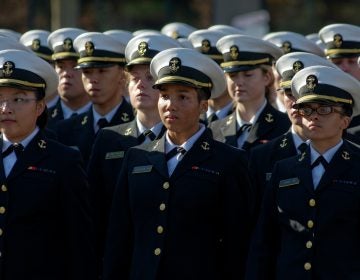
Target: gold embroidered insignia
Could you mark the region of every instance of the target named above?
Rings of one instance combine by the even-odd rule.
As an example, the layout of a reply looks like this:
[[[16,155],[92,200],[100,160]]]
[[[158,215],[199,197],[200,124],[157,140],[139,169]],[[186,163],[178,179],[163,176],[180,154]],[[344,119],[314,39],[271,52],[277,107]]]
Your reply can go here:
[[[232,123],[233,117],[234,116],[230,116],[226,123],[226,125],[230,125]]]
[[[67,51],[71,50],[73,45],[72,44],[72,39],[70,38],[66,38],[63,42],[63,48],[66,52]]]
[[[301,155],[301,156],[298,161],[299,161],[299,162],[304,160],[306,153],[307,152],[303,152]]]
[[[290,53],[292,49],[292,45],[291,42],[287,41],[284,41],[281,48],[284,52],[286,55],[286,53]]]
[[[176,57],[172,58],[169,62],[169,68],[171,72],[171,73],[175,73],[180,69],[181,65],[181,60],[179,58]]]
[[[31,48],[34,52],[35,51],[39,50],[41,44],[39,39],[35,39],[32,41]]]
[[[339,34],[335,34],[333,38],[333,41],[336,48],[340,48],[342,46],[343,40],[342,36]]]
[[[342,154],[342,158],[345,160],[350,160],[350,155],[347,151],[343,151]]]
[[[148,46],[147,42],[140,42],[138,46],[138,52],[140,56],[144,56],[148,50]]]
[[[268,123],[272,123],[274,120],[273,115],[271,113],[269,113],[267,114],[266,115],[265,119]]]
[[[154,146],[153,149],[154,150],[156,150],[158,148],[160,141],[157,141]]]
[[[47,145],[46,141],[41,139],[40,141],[39,139],[38,145],[41,149],[45,149],[47,147],[46,143]]]
[[[304,68],[304,64],[300,61],[295,61],[293,64],[293,72],[296,73],[302,69]]]
[[[312,93],[314,89],[317,85],[318,84],[318,80],[316,76],[314,75],[309,75],[306,79],[306,88],[310,90]]]
[[[201,44],[201,52],[205,54],[206,54],[210,51],[211,45],[209,40],[205,39],[204,39]]]
[[[234,60],[236,60],[238,58],[239,54],[239,48],[235,45],[234,45],[230,47],[230,57]]]
[[[87,56],[91,56],[93,54],[94,50],[94,44],[90,41],[89,41],[85,43],[85,51]]]
[[[11,61],[6,61],[3,65],[2,73],[3,73],[5,77],[9,77],[13,72],[14,67],[15,69],[15,64]]]
[[[88,120],[88,116],[85,116],[82,121],[81,124],[84,125],[86,124]]]
[[[126,113],[122,113],[121,119],[123,120],[121,121],[128,122],[129,120],[129,115]]]
[[[201,148],[204,150],[210,150],[210,146],[208,142],[204,141],[201,145]]]

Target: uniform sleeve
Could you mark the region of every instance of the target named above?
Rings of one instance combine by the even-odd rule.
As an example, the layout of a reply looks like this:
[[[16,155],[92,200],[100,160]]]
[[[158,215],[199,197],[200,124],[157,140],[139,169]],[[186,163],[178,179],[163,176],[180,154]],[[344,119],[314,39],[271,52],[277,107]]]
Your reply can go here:
[[[275,270],[276,272],[276,263],[277,249],[279,245],[280,233],[277,220],[276,191],[277,186],[276,182],[278,181],[277,174],[279,169],[278,164],[276,164],[273,171],[271,180],[266,186],[263,198],[259,217],[254,234],[253,235],[248,257],[246,279],[251,280],[271,280],[276,279]]]
[[[129,200],[128,177],[130,174],[128,163],[131,156],[131,148],[127,153],[116,185],[111,210],[109,223],[105,245],[105,249],[103,275],[103,280],[110,280],[129,279],[134,238],[133,237],[133,227],[131,219],[130,203]]]
[[[224,183],[225,182],[223,207],[224,211],[222,220],[224,224],[224,237],[222,241],[224,249],[224,263],[225,277],[222,279],[243,279],[245,272],[246,262],[251,233],[254,222],[254,200],[253,193],[247,165],[247,161],[244,154],[239,152],[235,162],[230,163],[226,173]]]
[[[83,166],[82,160],[79,152],[71,150],[68,155],[64,154],[63,168],[61,192],[60,196],[62,209],[61,213],[63,213],[65,248],[68,253],[67,260],[68,279],[84,280],[95,279],[94,262],[95,264],[93,224],[90,217],[89,196],[89,191],[87,179]]]

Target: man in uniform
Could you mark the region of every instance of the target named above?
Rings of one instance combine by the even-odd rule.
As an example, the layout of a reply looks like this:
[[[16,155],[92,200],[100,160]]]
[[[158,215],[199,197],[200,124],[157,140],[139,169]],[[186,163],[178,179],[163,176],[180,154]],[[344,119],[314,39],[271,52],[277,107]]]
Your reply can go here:
[[[160,118],[157,106],[159,95],[158,90],[152,88],[154,81],[150,73],[150,63],[152,58],[160,51],[166,49],[181,46],[176,40],[164,35],[145,34],[137,36],[128,43],[125,50],[125,55],[127,62],[126,67],[127,81],[131,104],[136,111],[135,119],[130,122],[102,129],[97,135],[91,155],[88,168],[88,175],[91,189],[93,193],[93,204],[95,225],[97,236],[98,255],[101,263],[103,255],[103,248],[114,189],[121,169],[125,153],[130,147],[161,138],[165,130]]]
[[[90,32],[82,34],[75,39],[74,46],[80,57],[76,66],[82,73],[82,79],[84,87],[89,96],[93,105],[88,111],[72,118],[58,122],[55,128],[58,135],[58,140],[63,143],[70,146],[76,146],[81,152],[86,163],[88,162],[94,140],[97,132],[102,128],[128,122],[133,119],[133,114],[131,106],[126,101],[123,97],[126,91],[126,84],[124,68],[125,62],[125,50],[126,44],[114,39],[110,35],[94,32]]]
[[[360,247],[360,192],[359,183],[360,149],[346,141],[342,136],[350,122],[352,113],[358,114],[360,107],[360,82],[339,69],[323,66],[312,66],[299,71],[292,79],[292,92],[297,100],[294,106],[302,117],[304,133],[310,141],[310,145],[305,152],[299,155],[279,161],[275,165],[271,179],[265,191],[262,207],[249,256],[247,276],[248,280],[271,279],[285,280],[324,279],[330,280],[347,279],[360,279]]]
[[[77,64],[77,60],[79,57],[78,53],[74,50],[73,42],[76,37],[85,32],[85,30],[74,28],[62,28],[51,33],[48,38],[48,44],[54,52],[52,56],[55,65],[55,69],[59,77],[59,83],[57,91],[60,98],[53,107],[49,107],[49,115],[48,128],[54,128],[57,122],[61,120],[70,118],[72,116],[86,112],[90,108],[91,104],[90,99],[84,88],[81,77],[81,71],[77,71],[75,68]]]
[[[221,68],[212,60],[194,50],[177,48],[162,51],[153,58],[150,66],[152,75],[156,79],[155,86],[160,92],[158,107],[162,121],[168,130],[161,139],[129,149],[116,187],[110,219],[104,266],[104,280],[120,279],[155,280],[242,279],[252,223],[252,196],[244,152],[219,142],[213,140],[211,133],[199,120],[200,113],[207,111],[207,99],[216,97],[224,92],[226,86]]]

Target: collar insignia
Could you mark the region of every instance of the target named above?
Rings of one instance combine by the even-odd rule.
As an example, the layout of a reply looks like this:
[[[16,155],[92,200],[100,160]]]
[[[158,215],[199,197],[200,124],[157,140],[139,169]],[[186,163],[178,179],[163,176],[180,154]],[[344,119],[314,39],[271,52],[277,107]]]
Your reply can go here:
[[[208,142],[204,141],[201,145],[201,148],[206,151],[206,150],[210,150],[210,146]]]
[[[52,118],[55,118],[58,114],[58,110],[56,107],[51,115]]]
[[[343,151],[342,154],[342,158],[345,160],[350,160],[350,156],[349,152],[345,151]]]
[[[301,155],[301,156],[298,161],[300,162],[304,160],[306,153],[307,152],[303,152]]]
[[[41,139],[40,141],[39,139],[38,145],[41,149],[45,149],[47,147],[46,143],[47,145],[46,141]]]
[[[86,124],[88,120],[88,116],[84,116],[83,120],[82,120],[81,124],[84,125]]]
[[[283,148],[287,146],[287,138],[283,138],[285,139],[282,139],[282,143],[280,145],[281,148]]]
[[[128,130],[127,128],[124,134],[127,136],[131,134],[132,132],[132,128],[128,128]]]
[[[273,115],[271,113],[269,113],[267,114],[266,115],[265,119],[268,123],[272,123],[274,120]]]
[[[122,113],[121,120],[125,122],[127,122],[131,119],[129,119],[129,115],[126,113]]]

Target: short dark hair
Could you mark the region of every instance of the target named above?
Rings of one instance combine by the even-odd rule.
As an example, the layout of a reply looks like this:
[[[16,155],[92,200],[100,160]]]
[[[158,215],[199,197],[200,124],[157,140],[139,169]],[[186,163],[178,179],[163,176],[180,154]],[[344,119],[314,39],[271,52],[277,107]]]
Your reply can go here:
[[[36,124],[40,129],[44,129],[46,127],[48,120],[48,110],[46,106],[45,107],[45,108],[38,118],[37,117]],[[37,101],[40,101],[44,99],[45,97],[45,92],[43,89],[39,89],[35,91],[35,94]]]
[[[211,94],[210,90],[206,88],[195,88],[196,92],[197,92],[198,100],[199,102],[203,100],[208,100],[210,98]]]

